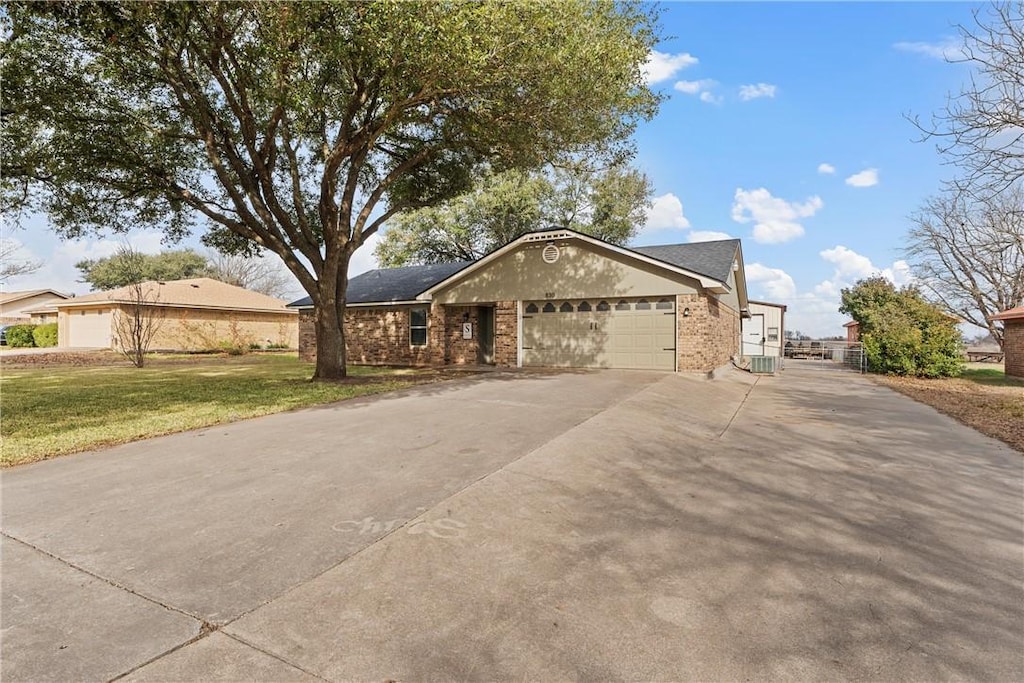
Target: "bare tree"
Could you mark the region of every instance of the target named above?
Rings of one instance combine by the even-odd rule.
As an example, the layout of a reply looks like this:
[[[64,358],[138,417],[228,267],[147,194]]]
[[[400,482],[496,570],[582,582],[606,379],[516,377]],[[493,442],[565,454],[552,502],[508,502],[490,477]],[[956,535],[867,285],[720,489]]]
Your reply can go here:
[[[285,298],[294,294],[298,285],[297,281],[279,260],[266,258],[259,256],[231,255],[212,251],[207,254],[207,268],[209,276],[220,281],[278,298]]]
[[[5,281],[10,278],[35,272],[42,266],[42,261],[35,261],[17,257],[22,245],[13,239],[0,239],[0,281]]]
[[[913,226],[909,232],[906,253],[922,290],[950,313],[989,332],[1002,348],[1003,328],[988,318],[992,314],[1024,304],[1024,182],[1018,182],[999,193],[983,199],[970,199],[967,194],[951,189],[944,194],[929,199],[911,219]]]
[[[116,255],[131,283],[122,288],[117,297],[120,303],[120,308],[113,313],[113,329],[114,339],[118,349],[138,368],[143,368],[145,361],[145,355],[149,350],[164,321],[164,311],[159,306],[160,295],[158,282],[143,282],[144,255],[127,244],[120,246]]]
[[[986,11],[975,11],[975,27],[960,27],[964,42],[963,56],[949,61],[970,64],[974,69],[969,84],[927,125],[914,121],[927,138],[936,138],[939,152],[948,157],[950,163],[959,167],[967,174],[952,183],[956,189],[985,195],[997,193],[1024,178],[1024,2],[995,3]]]

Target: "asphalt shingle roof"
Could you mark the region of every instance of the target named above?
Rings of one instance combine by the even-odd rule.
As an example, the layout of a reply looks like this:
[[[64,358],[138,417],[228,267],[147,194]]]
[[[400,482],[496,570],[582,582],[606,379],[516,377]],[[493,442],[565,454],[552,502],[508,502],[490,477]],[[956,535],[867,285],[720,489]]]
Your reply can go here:
[[[633,247],[632,250],[642,254],[724,283],[728,280],[740,241],[736,239],[654,246]]]
[[[292,313],[282,300],[209,278],[195,278],[171,281],[148,281],[141,283],[146,301],[152,301],[154,305],[263,311],[279,313]],[[59,308],[96,303],[121,303],[134,301],[137,294],[131,287],[127,286],[77,297],[56,303]]]
[[[414,300],[418,295],[471,264],[471,260],[450,263],[372,270],[351,279],[348,286],[347,304],[383,303]],[[631,250],[647,256],[721,282],[728,280],[739,243],[737,239],[718,241],[656,246],[636,247]],[[303,308],[312,307],[311,297],[305,298],[289,303],[289,307]]]
[[[422,292],[469,265],[471,261],[372,270],[354,277],[349,281],[346,300],[348,304],[407,301],[413,300]],[[289,307],[301,308],[313,306],[309,296],[289,304]]]

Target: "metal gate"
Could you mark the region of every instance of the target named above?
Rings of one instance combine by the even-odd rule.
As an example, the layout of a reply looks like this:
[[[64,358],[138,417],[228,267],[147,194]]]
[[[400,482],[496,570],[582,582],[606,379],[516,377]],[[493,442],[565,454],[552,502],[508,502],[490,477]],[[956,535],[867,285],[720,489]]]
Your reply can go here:
[[[858,342],[836,341],[787,341],[783,351],[787,366],[828,370],[851,371],[861,373],[866,373],[867,365],[862,343]]]

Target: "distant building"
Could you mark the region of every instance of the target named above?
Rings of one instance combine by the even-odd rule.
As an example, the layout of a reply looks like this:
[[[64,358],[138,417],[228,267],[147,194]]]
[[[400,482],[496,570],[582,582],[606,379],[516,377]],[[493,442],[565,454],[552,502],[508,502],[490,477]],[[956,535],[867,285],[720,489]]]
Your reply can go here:
[[[848,343],[855,343],[859,342],[859,323],[855,321],[851,321],[844,324],[844,328],[846,328],[846,337]]]

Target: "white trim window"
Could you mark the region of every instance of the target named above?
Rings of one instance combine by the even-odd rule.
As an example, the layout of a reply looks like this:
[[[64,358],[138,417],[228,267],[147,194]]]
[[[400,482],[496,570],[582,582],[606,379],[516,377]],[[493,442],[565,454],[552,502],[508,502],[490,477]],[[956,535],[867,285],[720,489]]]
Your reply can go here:
[[[418,306],[410,309],[409,318],[410,340],[410,345],[414,347],[422,347],[427,345],[427,335],[428,309],[424,306]]]

